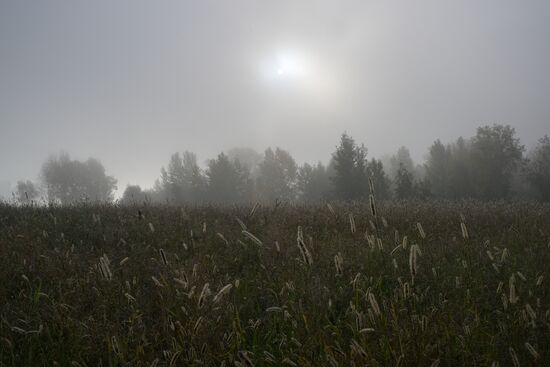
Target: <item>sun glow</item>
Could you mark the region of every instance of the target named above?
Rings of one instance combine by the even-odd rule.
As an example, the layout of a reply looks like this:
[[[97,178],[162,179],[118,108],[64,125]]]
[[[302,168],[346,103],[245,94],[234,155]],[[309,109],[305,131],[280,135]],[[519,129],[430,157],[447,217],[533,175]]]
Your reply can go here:
[[[262,73],[266,79],[271,80],[294,82],[305,81],[306,78],[311,75],[312,67],[311,63],[305,55],[292,51],[279,51],[264,61],[262,68]]]
[[[292,53],[282,53],[276,56],[276,68],[278,76],[283,76],[291,78],[304,77],[307,73],[307,63],[304,58]]]
[[[327,60],[320,55],[295,48],[286,48],[276,50],[266,53],[260,66],[260,73],[266,87],[271,91],[286,99],[297,98],[295,97],[313,99],[318,102],[324,99],[334,102],[337,95],[338,87],[335,82],[334,74]]]

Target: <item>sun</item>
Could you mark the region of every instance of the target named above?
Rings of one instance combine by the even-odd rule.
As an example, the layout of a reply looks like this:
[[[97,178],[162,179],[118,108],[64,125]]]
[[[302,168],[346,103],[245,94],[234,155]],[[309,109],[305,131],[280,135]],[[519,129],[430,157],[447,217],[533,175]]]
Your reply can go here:
[[[281,77],[290,78],[300,78],[306,76],[308,69],[306,59],[298,54],[294,52],[285,51],[287,52],[280,52],[276,55],[274,64],[274,68],[277,76]]]
[[[313,99],[320,100],[325,98],[334,100],[335,96],[339,91],[335,76],[330,65],[322,55],[313,51],[302,48],[294,48],[287,47],[283,48],[273,48],[267,51],[262,58],[258,66],[259,74],[264,85],[269,90],[275,93],[280,93],[288,98],[294,98],[298,96],[307,97]]]
[[[285,85],[292,84],[299,84],[307,83],[307,79],[311,76],[313,68],[310,60],[305,53],[294,50],[285,49],[281,50],[275,51],[265,58],[261,64],[261,73],[266,80],[279,84],[284,82]]]

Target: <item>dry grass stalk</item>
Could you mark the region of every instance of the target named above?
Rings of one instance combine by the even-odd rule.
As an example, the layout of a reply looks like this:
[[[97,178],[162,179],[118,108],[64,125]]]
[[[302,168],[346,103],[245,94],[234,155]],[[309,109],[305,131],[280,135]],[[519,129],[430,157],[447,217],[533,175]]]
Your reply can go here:
[[[251,209],[249,213],[248,217],[251,218],[253,217],[256,211],[259,206],[259,204],[260,203],[256,202]]]
[[[376,218],[377,217],[377,213],[374,196],[372,195],[373,194],[369,195],[369,204],[372,216]]]
[[[350,230],[353,235],[356,231],[356,227],[354,217],[352,213],[349,214]]]
[[[198,308],[201,309],[205,302],[207,297],[209,296],[211,292],[210,293],[209,283],[205,283],[202,289],[198,299]]]
[[[104,279],[109,281],[112,280],[112,273],[110,269],[110,262],[106,254],[104,254],[101,258],[100,256],[99,268],[100,272]]]
[[[247,228],[245,224],[242,220],[237,217],[238,218],[235,218],[238,223],[240,226],[242,231],[247,231]]]
[[[515,274],[511,274],[513,275],[509,278],[509,300],[510,304],[516,304],[519,299],[518,295],[517,297],[515,282]]]
[[[417,226],[418,231],[422,239],[425,239],[426,237],[426,235],[422,226],[420,222],[417,222],[416,226]]]
[[[229,293],[231,289],[233,286],[233,284],[229,283],[220,289],[213,299],[213,303],[218,303],[222,298],[225,294]]]
[[[263,244],[261,240],[251,233],[245,230],[242,231],[242,232],[245,236],[251,240],[259,246],[263,246]]]
[[[515,351],[512,347],[509,347],[509,353],[511,357],[514,367],[520,367],[520,363],[517,355]]]
[[[229,245],[229,243],[227,239],[226,239],[222,233],[218,232],[217,231],[217,236],[221,239],[223,240],[226,245]]]
[[[535,360],[539,360],[540,359],[540,355],[537,351],[529,342],[525,342],[525,346],[526,348]]]
[[[418,256],[421,256],[421,252],[419,246],[415,244],[410,247],[409,258],[409,265],[411,277],[415,277],[418,272]]]
[[[166,254],[165,255],[165,251],[161,248],[159,251],[161,258],[162,261],[165,266],[168,266],[169,265]]]
[[[151,278],[157,287],[164,287],[162,283],[154,276],[151,277]]]
[[[460,223],[461,227],[462,235],[465,240],[469,239],[469,236],[467,228],[465,223],[463,222]]]
[[[303,262],[310,266],[313,264],[313,259],[311,254],[304,242],[302,229],[301,226],[298,226],[297,235],[297,245],[300,251],[302,258]]]
[[[376,299],[376,298],[372,292],[369,292],[368,297],[369,301],[374,313],[376,316],[380,316],[381,315],[381,311],[378,303]]]
[[[343,258],[340,252],[338,254],[334,256],[334,261],[336,269],[336,275],[338,276],[342,276],[343,274]]]

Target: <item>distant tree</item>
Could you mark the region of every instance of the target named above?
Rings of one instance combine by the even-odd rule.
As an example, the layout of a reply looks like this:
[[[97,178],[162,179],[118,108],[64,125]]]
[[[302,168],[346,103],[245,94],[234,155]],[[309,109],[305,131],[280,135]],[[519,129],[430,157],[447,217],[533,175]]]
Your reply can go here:
[[[146,192],[143,191],[139,185],[127,185],[127,186],[122,196],[121,201],[122,204],[141,204],[146,201],[147,201]]]
[[[414,179],[412,175],[402,163],[397,172],[395,180],[395,197],[398,199],[407,199],[411,198],[415,195],[414,188]]]
[[[177,203],[192,202],[199,202],[204,199],[207,185],[206,178],[201,169],[198,165],[196,155],[193,153],[186,151],[181,155],[177,152],[171,156],[167,170],[163,167],[161,171],[160,189],[164,192],[164,196],[170,201]]]
[[[255,199],[255,188],[254,181],[251,176],[250,170],[248,166],[242,165],[238,159],[232,161],[233,165],[237,174],[238,179],[236,188],[238,193],[238,202],[248,203]]]
[[[174,153],[170,158],[167,170],[163,168],[161,170],[161,175],[167,195],[176,202],[180,203],[189,199],[189,184],[186,180],[185,176],[185,172],[182,159],[179,153]]]
[[[548,202],[550,199],[550,138],[546,135],[539,140],[538,144],[532,152],[530,153],[527,165],[527,180],[534,190],[535,190],[537,199]]]
[[[476,192],[476,196],[485,199],[498,199],[509,197],[511,183],[514,173],[518,168],[523,158],[524,146],[520,144],[519,139],[515,137],[515,130],[509,126],[497,125],[478,127],[476,136],[472,140],[472,161],[473,177],[475,180]]]
[[[475,174],[473,169],[472,160],[473,160],[472,155],[471,142],[461,137],[459,137],[455,143],[449,146],[450,157],[448,187],[446,198],[454,199],[469,198],[475,197],[475,193],[476,189],[473,175]]]
[[[436,140],[429,149],[429,152],[427,160],[425,164],[427,185],[429,183],[429,188],[433,196],[440,198],[448,197],[450,194],[450,183],[451,161],[451,151],[446,146],[442,144],[440,140]]]
[[[257,189],[260,200],[271,202],[277,200],[294,200],[296,197],[296,186],[297,166],[292,156],[286,151],[278,148],[274,151],[269,147],[265,152],[263,161],[258,166]]]
[[[397,151],[395,155],[391,156],[389,160],[388,173],[390,179],[394,179],[401,166],[402,166],[410,173],[414,176],[415,168],[414,163],[410,155],[409,149],[402,145]]]
[[[372,180],[374,188],[374,194],[377,199],[390,199],[391,195],[390,191],[391,183],[390,179],[386,175],[381,161],[374,158],[372,158],[367,166],[367,171],[368,177]]]
[[[146,200],[152,203],[162,203],[171,202],[172,199],[165,188],[161,177],[160,179],[156,179],[152,189],[143,190]]]
[[[12,192],[12,189],[10,181],[0,179],[0,205],[2,201],[7,199]]]
[[[116,185],[117,181],[114,177],[106,175],[104,166],[102,165],[100,161],[94,158],[90,158],[80,166],[83,181],[80,186],[84,188],[84,195],[88,200],[107,201],[112,201],[114,192],[117,187]]]
[[[245,202],[250,198],[251,188],[251,181],[249,177],[249,172],[247,167],[243,167],[238,160],[232,161],[224,153],[220,153],[216,159],[209,161],[207,173],[208,183],[208,200],[218,203],[224,203],[224,204]]]
[[[307,163],[303,165],[298,169],[297,180],[297,189],[300,200],[307,202],[317,202],[325,198],[330,188],[330,181],[326,169],[322,163],[318,161],[317,165],[313,166]]]
[[[39,193],[37,189],[32,181],[26,180],[28,181],[18,181],[16,188],[16,198],[19,203],[25,203],[23,204],[29,203],[37,198]]]
[[[418,179],[414,181],[413,186],[413,196],[418,199],[426,200],[432,198],[433,198],[433,196],[430,183],[427,179],[423,178],[425,179]]]
[[[365,198],[368,193],[367,158],[367,149],[363,146],[357,146],[353,138],[344,133],[341,137],[340,145],[336,149],[332,156],[334,167],[335,175],[331,177],[332,182],[334,186],[334,194],[337,199],[344,200],[355,200]]]
[[[185,179],[189,184],[190,195],[193,201],[199,201],[203,200],[205,193],[207,185],[207,181],[205,176],[202,170],[198,165],[196,155],[193,153],[185,151],[182,156],[184,171],[184,175]]]
[[[251,177],[257,177],[257,173],[258,167],[261,162],[263,158],[262,154],[258,152],[251,148],[243,147],[236,147],[227,151],[227,156],[231,162],[239,161],[239,163],[242,167],[247,169],[250,173]]]
[[[112,201],[117,180],[110,176],[106,176],[104,167],[97,159],[91,158],[84,162],[70,159],[69,154],[62,153],[58,156],[52,156],[42,165],[42,178],[45,184],[49,200],[58,201],[63,204],[67,204],[84,200],[103,201]]]

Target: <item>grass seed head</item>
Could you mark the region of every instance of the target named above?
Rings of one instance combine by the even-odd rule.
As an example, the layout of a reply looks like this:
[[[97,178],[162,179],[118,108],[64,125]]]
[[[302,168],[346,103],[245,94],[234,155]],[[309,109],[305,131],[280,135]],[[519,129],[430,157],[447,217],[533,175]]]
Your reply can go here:
[[[161,257],[162,263],[166,266],[168,266],[169,265],[167,257],[165,251],[161,248],[159,251]]]

